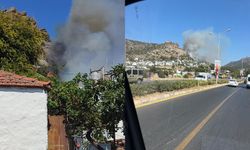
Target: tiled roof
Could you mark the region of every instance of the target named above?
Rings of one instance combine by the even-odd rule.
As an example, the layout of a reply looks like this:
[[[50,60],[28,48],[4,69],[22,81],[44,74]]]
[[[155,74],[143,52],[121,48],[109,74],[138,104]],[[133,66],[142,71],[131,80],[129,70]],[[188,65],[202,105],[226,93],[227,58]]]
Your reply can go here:
[[[4,86],[11,87],[22,87],[39,88],[48,88],[50,84],[50,82],[38,81],[37,79],[25,77],[25,76],[16,75],[16,74],[0,70],[0,87]]]

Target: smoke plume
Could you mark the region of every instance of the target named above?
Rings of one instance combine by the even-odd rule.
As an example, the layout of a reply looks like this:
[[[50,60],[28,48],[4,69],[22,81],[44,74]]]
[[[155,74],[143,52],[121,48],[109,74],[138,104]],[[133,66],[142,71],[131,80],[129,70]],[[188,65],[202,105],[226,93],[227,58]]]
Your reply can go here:
[[[51,50],[48,53],[49,59],[61,67],[60,73],[60,77],[65,80],[71,79],[75,74],[79,72],[84,73],[89,73],[90,69],[98,69],[105,65],[105,69],[110,69],[114,65],[120,63],[124,63],[124,4],[123,0],[73,0],[73,2],[68,22],[62,27],[59,30],[57,39],[54,43]]]
[[[214,33],[212,28],[207,28],[209,29],[201,30],[195,30],[197,31],[190,30],[186,31],[183,33],[184,41],[184,50],[188,52],[189,55],[193,58],[197,60],[204,61],[212,63],[214,63],[215,59],[219,59],[220,54],[218,54],[218,48],[222,51],[228,43],[228,38],[221,34],[220,35],[215,33]]]

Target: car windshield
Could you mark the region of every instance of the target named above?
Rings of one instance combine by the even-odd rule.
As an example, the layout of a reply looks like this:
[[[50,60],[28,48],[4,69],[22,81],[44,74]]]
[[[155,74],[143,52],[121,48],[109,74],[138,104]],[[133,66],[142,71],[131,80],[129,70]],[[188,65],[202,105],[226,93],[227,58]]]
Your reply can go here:
[[[197,78],[205,78],[205,76],[199,75],[198,74]]]
[[[131,70],[128,70],[126,71],[129,76],[131,74]]]
[[[138,74],[138,70],[133,70],[133,75],[137,75]]]
[[[250,77],[248,77],[248,81],[250,81]]]

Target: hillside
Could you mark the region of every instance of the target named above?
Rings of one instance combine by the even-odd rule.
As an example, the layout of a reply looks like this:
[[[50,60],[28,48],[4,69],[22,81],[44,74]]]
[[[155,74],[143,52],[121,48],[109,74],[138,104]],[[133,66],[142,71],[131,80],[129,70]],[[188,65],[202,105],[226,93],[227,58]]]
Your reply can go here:
[[[247,58],[243,58],[237,61],[233,61],[225,65],[225,67],[232,68],[233,69],[237,69],[237,70],[242,68],[242,61],[243,63],[243,67],[246,69],[250,69],[250,57],[245,57]]]
[[[146,60],[156,61],[169,60],[178,59],[176,58],[181,57],[190,58],[184,50],[180,48],[178,44],[171,42],[168,41],[160,44],[153,43],[149,43],[132,40],[128,40],[127,38],[126,43],[126,56],[128,60],[133,60],[136,58]]]

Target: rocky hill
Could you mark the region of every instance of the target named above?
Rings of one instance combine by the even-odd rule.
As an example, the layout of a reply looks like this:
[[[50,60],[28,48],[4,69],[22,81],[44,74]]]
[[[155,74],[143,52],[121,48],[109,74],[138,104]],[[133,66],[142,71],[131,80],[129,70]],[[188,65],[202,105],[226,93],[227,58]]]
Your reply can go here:
[[[232,68],[233,69],[237,69],[237,70],[242,68],[242,64],[243,62],[243,67],[246,69],[250,69],[250,57],[246,57],[244,58],[243,58],[237,61],[233,61],[225,65],[225,67]]]
[[[127,59],[132,61],[136,58],[145,60],[156,61],[171,60],[176,59],[179,57],[186,58],[190,59],[189,55],[182,49],[180,48],[178,44],[168,41],[160,44],[152,43],[140,42],[142,41],[128,40],[127,38],[126,43],[126,57]]]

